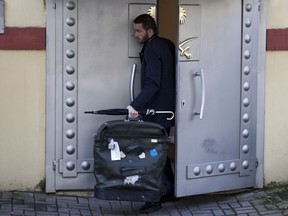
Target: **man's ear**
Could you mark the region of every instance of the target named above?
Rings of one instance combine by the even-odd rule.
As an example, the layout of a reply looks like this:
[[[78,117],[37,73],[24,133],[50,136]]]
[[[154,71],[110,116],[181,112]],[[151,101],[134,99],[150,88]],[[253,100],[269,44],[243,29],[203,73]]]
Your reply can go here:
[[[154,34],[153,28],[152,30],[151,28],[147,30],[147,31],[149,38],[153,36]]]

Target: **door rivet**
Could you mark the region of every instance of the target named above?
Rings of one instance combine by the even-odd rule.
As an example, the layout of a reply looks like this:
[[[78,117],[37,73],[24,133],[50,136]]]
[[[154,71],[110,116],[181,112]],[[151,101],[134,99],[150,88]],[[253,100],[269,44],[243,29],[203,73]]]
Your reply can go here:
[[[76,2],[70,1],[68,3],[67,1],[66,7],[67,5],[67,9],[71,10],[75,9],[76,6],[75,3]]]
[[[249,163],[246,159],[244,162],[243,160],[242,166],[245,170],[246,169],[249,167]]]
[[[220,173],[221,173],[225,171],[225,166],[222,162],[220,165],[219,163],[218,170]]]
[[[69,107],[71,107],[75,105],[75,101],[74,98],[70,97],[66,99],[66,105]]]
[[[247,82],[246,81],[243,85],[243,89],[246,91],[248,91],[250,88],[250,84]]]
[[[246,19],[245,24],[245,25],[247,28],[251,27],[252,24],[250,19]]]
[[[211,174],[213,171],[213,167],[210,165],[209,164],[206,168],[206,170],[207,174]]]
[[[248,129],[244,129],[242,133],[242,134],[244,138],[248,138],[249,134],[249,130]]]
[[[66,72],[70,75],[71,75],[75,72],[75,68],[73,66],[69,65],[66,67]]]
[[[89,170],[90,168],[90,163],[86,161],[84,161],[81,163],[81,167],[85,170]]]
[[[201,171],[200,167],[196,166],[193,171],[194,175],[196,176],[200,175]]]
[[[70,161],[66,163],[66,169],[70,171],[74,170],[75,168],[75,163],[71,161]]]
[[[70,33],[66,35],[66,40],[71,43],[72,42],[76,41],[75,40],[75,35],[71,33]]]
[[[249,146],[248,145],[244,145],[242,148],[242,152],[246,154],[249,152]]]
[[[244,113],[242,119],[243,117],[243,120],[246,124],[249,120],[249,114],[248,113]]]
[[[66,19],[66,23],[69,27],[70,25],[70,27],[75,25],[75,19],[72,17],[70,17]]]
[[[247,44],[251,42],[251,36],[248,34],[247,33],[244,37],[244,40]]]
[[[249,50],[245,50],[244,53],[244,58],[246,59],[250,59],[251,55]]]
[[[250,4],[246,4],[246,7],[245,8],[247,12],[250,12],[252,9],[252,5]]]
[[[75,147],[72,145],[70,145],[66,147],[66,152],[71,155],[75,153]]]
[[[248,98],[244,98],[243,100],[243,104],[246,108],[247,107],[250,105],[250,102]]]
[[[243,70],[245,75],[249,75],[250,74],[250,70],[249,66],[245,66]]]
[[[75,131],[72,129],[68,129],[66,132],[66,137],[69,139],[71,139],[75,137]]]
[[[69,123],[71,123],[75,121],[75,117],[72,113],[68,113],[66,116],[66,121]]]
[[[235,171],[237,167],[237,164],[235,162],[231,162],[230,167],[231,171]]]
[[[74,50],[70,49],[69,48],[66,52],[66,56],[69,58],[74,58],[75,57],[75,53]]]

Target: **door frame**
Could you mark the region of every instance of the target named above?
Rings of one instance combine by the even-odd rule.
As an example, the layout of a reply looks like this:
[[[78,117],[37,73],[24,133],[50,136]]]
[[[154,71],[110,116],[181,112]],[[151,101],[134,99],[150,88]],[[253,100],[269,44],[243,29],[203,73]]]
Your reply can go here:
[[[256,174],[255,185],[256,188],[263,188],[264,182],[264,147],[265,141],[264,143],[265,128],[264,130],[265,124],[265,88],[266,66],[266,28],[267,6],[267,0],[258,0],[259,4],[258,11],[259,9],[259,13],[258,36],[258,60],[257,93],[257,111],[256,142],[256,157],[258,160],[258,166],[256,170]]]
[[[46,181],[45,190],[47,193],[51,193],[56,192],[56,184],[55,173],[56,163],[55,152],[56,132],[55,128],[56,122],[56,117],[55,119],[56,111],[56,50],[56,0],[46,0],[46,55],[46,114],[45,112],[46,121],[45,152],[45,177]]]
[[[55,179],[56,161],[55,154],[56,148],[55,144],[56,140],[56,66],[56,46],[55,48],[56,40],[56,0],[45,0],[46,2],[46,56],[46,108],[45,115],[46,119],[45,123],[46,127],[45,134],[45,165],[46,193],[52,193],[56,192],[56,177]],[[265,90],[266,60],[265,62],[266,54],[266,28],[267,0],[254,0],[259,2],[259,12],[258,37],[258,57],[257,61],[258,66],[257,83],[257,115],[256,138],[256,156],[258,160],[258,167],[256,170],[256,188],[262,188],[264,183],[264,145],[265,103]]]

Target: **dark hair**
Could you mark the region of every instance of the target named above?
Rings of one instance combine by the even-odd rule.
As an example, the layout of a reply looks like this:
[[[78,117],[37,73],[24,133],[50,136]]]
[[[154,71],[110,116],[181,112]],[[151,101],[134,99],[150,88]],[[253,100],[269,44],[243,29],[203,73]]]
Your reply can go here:
[[[152,29],[156,34],[157,30],[156,23],[153,17],[147,14],[142,14],[138,16],[134,19],[134,23],[136,24],[140,24],[142,23],[145,30]]]

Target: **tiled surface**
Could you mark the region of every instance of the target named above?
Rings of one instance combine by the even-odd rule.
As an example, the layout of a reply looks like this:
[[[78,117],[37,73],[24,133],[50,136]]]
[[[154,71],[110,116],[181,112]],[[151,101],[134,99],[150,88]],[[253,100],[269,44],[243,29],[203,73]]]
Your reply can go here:
[[[248,190],[244,192],[238,192],[226,194],[216,194],[202,195],[180,198],[172,202],[163,203],[162,207],[159,211],[152,213],[146,215],[181,216],[188,216],[192,215],[199,216],[210,215],[217,216],[230,215],[245,216],[268,215],[274,216],[281,215],[288,215],[288,191],[287,186],[278,187],[258,190]],[[144,215],[146,214],[140,214],[136,211],[144,204],[140,202],[116,201],[99,200],[91,196],[79,196],[63,195],[47,194],[39,192],[21,192],[16,191],[12,192],[0,192],[0,216],[22,215],[53,216],[53,215],[62,216],[74,216],[79,215],[83,216],[94,215],[99,216],[103,215],[107,216],[128,215]]]

